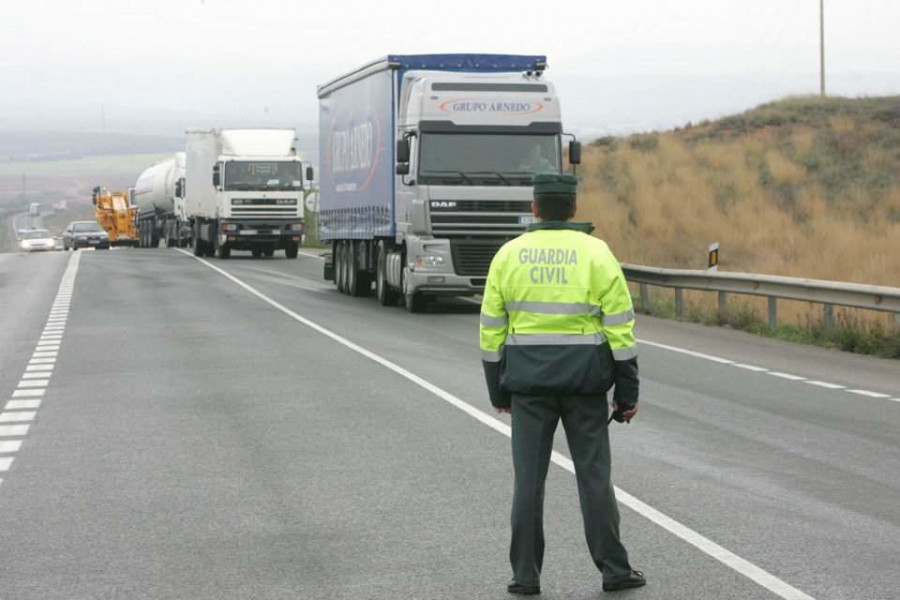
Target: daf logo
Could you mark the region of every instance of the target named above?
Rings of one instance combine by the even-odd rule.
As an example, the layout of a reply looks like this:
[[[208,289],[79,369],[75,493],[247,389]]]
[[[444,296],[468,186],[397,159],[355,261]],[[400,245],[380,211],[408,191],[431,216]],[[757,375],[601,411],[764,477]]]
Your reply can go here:
[[[454,201],[431,201],[431,208],[436,209],[443,209],[456,208],[458,203]]]

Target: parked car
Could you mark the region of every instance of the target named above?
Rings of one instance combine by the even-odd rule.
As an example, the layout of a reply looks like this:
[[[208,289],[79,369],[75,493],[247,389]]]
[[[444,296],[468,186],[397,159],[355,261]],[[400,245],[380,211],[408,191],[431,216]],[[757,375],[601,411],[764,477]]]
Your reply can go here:
[[[20,232],[20,237],[19,248],[24,252],[47,251],[55,251],[55,242],[51,234],[46,229],[33,229]]]
[[[65,250],[83,248],[109,249],[110,245],[109,237],[106,231],[95,221],[76,221],[69,224],[65,229],[63,233],[63,246]]]

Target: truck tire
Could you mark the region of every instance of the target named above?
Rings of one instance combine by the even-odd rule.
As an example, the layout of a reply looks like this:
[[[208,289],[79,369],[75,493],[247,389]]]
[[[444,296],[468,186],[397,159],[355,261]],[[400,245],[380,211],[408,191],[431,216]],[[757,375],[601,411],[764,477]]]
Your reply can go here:
[[[378,251],[376,261],[376,298],[381,306],[393,306],[397,304],[398,298],[397,291],[391,287],[387,280],[387,248],[382,242],[378,247]]]
[[[257,248],[255,248],[251,249],[252,258],[260,258],[262,255],[262,250],[261,250]]]
[[[337,282],[338,290],[342,293],[346,293],[347,289],[347,264],[346,259],[348,254],[346,244],[346,243],[342,241],[337,244],[338,251],[337,272]]]
[[[402,272],[403,299],[406,310],[411,313],[421,313],[426,309],[428,301],[427,297],[423,293],[417,292],[407,292],[407,279],[409,272],[408,267],[404,266]]]
[[[262,250],[262,255],[267,258],[274,256],[275,249],[274,246],[268,246]]]
[[[298,257],[299,249],[299,245],[295,242],[288,242],[285,248],[285,255],[287,259],[295,259]],[[270,256],[272,255],[268,254]]]
[[[217,256],[221,259],[227,259],[230,257],[231,249],[228,244],[223,244],[218,247],[217,252]]]
[[[342,258],[342,243],[338,241],[334,243],[333,257],[334,271],[334,282],[338,291],[343,293],[342,276],[343,269]]]
[[[199,232],[195,230],[195,234],[193,240],[193,252],[194,256],[199,257],[205,256],[205,251],[204,242],[200,239]]]
[[[347,249],[345,262],[346,266],[346,290],[349,295],[354,296],[360,296],[358,261],[358,243],[350,241],[347,245]]]

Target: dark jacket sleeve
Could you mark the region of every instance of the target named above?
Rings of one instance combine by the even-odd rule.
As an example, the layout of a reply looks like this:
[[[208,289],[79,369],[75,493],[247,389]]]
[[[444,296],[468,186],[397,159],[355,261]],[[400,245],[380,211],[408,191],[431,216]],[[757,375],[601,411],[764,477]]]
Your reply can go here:
[[[614,361],[615,365],[615,388],[613,398],[616,405],[625,409],[633,407],[638,401],[639,395],[639,390],[638,367],[637,358],[632,358],[627,360]]]
[[[509,408],[511,405],[511,397],[509,393],[502,390],[500,384],[501,362],[494,362],[482,361],[484,369],[485,377],[491,403],[496,408]]]

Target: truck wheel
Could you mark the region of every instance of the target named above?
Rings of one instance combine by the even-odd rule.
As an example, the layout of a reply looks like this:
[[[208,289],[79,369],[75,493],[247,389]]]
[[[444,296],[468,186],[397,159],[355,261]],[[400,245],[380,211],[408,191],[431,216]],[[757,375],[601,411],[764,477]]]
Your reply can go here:
[[[250,250],[253,257],[254,258],[259,258],[262,256],[262,252],[259,248],[254,248]]]
[[[194,256],[199,257],[205,256],[205,250],[203,241],[200,239],[199,234],[195,233],[193,240],[193,252]]]
[[[230,257],[231,249],[228,244],[224,244],[219,246],[217,250],[217,254],[220,259],[227,259]]]
[[[349,295],[354,296],[359,296],[359,284],[358,257],[357,249],[359,245],[355,242],[348,242],[345,262],[346,266],[346,290]]]
[[[346,247],[344,241],[339,241],[336,245],[336,270],[336,280],[338,291],[342,293],[346,292]]]
[[[427,305],[427,298],[423,293],[407,291],[409,271],[408,267],[404,265],[402,272],[402,283],[404,306],[409,313],[420,313],[424,311]]]
[[[398,298],[396,290],[390,286],[387,280],[387,251],[384,245],[380,243],[376,263],[376,297],[380,305],[385,306],[391,306],[396,305]]]
[[[274,247],[268,247],[262,250],[262,252],[263,256],[268,258],[274,256],[275,251]]]
[[[286,258],[291,259],[296,259],[299,252],[299,248],[298,244],[293,242],[289,242],[285,248],[285,254]],[[271,254],[268,255],[271,256]]]

